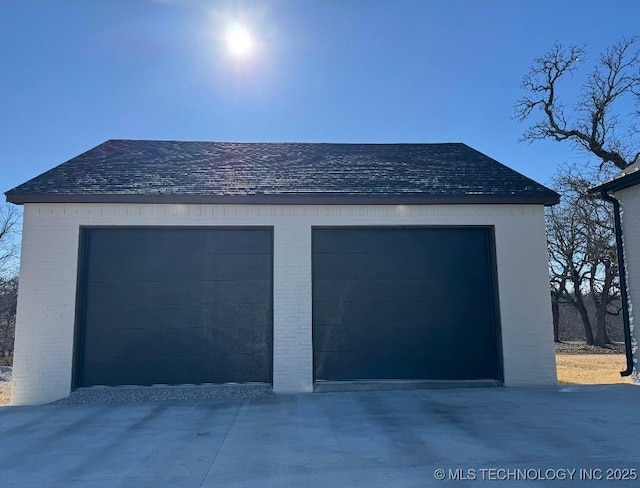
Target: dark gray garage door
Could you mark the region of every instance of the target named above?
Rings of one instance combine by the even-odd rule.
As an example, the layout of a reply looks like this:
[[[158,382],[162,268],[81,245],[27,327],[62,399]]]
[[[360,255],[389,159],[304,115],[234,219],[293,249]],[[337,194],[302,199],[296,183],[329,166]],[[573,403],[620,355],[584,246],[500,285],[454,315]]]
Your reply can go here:
[[[223,383],[230,382],[272,382],[272,233],[270,229],[136,228],[87,229],[83,230],[83,257],[81,264],[76,370],[75,386]]]
[[[494,270],[492,228],[317,228],[313,230],[313,331],[315,380],[431,379],[440,380],[502,379]]]

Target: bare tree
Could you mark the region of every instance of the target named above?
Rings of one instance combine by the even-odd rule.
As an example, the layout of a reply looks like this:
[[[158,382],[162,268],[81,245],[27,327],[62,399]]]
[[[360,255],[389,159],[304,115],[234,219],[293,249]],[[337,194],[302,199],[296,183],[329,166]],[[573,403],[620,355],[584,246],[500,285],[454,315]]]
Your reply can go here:
[[[14,238],[19,219],[19,215],[14,206],[5,205],[0,207],[0,364],[12,357],[13,352],[18,284],[17,270],[15,266],[18,249]]]
[[[552,312],[553,328],[554,342],[560,342],[560,303],[567,303],[565,289],[566,291],[566,276],[562,273],[555,274],[551,273],[550,287],[551,289],[551,298]]]
[[[17,300],[18,284],[18,278],[17,276],[10,278],[0,278],[0,366],[7,362],[7,358],[12,358],[13,354],[15,334],[15,327]]]
[[[5,204],[0,207],[0,277],[11,276],[15,274],[15,262],[19,251],[16,243],[14,239],[17,229],[19,219],[19,215],[14,205]]]
[[[571,111],[566,109],[565,102],[559,94],[580,67],[586,57],[585,48],[580,46],[566,46],[556,43],[550,51],[535,60],[522,82],[522,88],[528,93],[516,103],[516,118],[522,121],[540,116],[523,135],[523,139],[530,142],[545,139],[570,142],[577,148],[597,157],[601,162],[601,167],[612,164],[619,169],[624,169],[640,157],[640,112],[637,108],[640,101],[640,52],[636,47],[638,39],[634,37],[622,39],[605,50],[584,82]],[[629,113],[625,113],[625,102],[631,108]]]
[[[616,251],[611,209],[602,200],[586,192],[593,182],[598,179],[598,174],[575,166],[562,166],[552,180],[553,185],[563,196],[561,204],[547,209],[547,233],[549,253],[549,267],[551,276],[552,306],[554,301],[566,300],[576,309],[583,323],[586,344],[605,346],[610,342],[606,326],[606,315],[618,313],[613,304],[619,297]],[[594,325],[588,312],[586,297],[592,298],[596,306],[596,320]]]

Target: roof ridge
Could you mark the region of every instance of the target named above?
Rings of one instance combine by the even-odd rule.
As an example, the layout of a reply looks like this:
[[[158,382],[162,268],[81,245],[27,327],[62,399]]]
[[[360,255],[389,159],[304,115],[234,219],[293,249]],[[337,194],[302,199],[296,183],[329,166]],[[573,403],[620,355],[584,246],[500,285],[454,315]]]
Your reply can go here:
[[[252,145],[256,144],[273,145],[337,145],[354,146],[359,145],[374,146],[378,145],[391,146],[426,145],[463,145],[472,148],[465,143],[452,141],[446,142],[329,142],[325,141],[321,142],[295,141],[276,142],[272,141],[226,141],[220,140],[216,141],[206,140],[153,139],[141,139],[115,138],[106,140],[102,144],[114,142],[136,142],[159,143],[195,143],[218,144],[243,144]]]

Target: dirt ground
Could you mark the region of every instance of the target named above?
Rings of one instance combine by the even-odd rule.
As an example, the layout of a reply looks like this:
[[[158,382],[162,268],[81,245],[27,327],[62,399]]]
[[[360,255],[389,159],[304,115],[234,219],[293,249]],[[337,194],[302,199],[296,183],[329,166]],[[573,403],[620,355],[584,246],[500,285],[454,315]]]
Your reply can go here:
[[[623,342],[618,342],[610,344],[606,348],[595,346],[589,346],[585,345],[584,341],[562,341],[564,342],[555,343],[555,348],[556,354],[625,354],[625,346]]]

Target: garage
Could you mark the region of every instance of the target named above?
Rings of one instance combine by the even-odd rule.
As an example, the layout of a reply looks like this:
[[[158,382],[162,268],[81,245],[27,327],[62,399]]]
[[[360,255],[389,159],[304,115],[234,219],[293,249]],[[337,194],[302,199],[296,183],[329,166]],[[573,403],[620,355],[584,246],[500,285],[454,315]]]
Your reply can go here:
[[[489,227],[389,227],[385,228],[313,228],[312,240],[314,381],[393,380],[503,380],[500,340],[493,229]]]
[[[273,237],[271,228],[194,228],[158,227],[136,228],[125,227],[101,228],[83,227],[81,233],[74,383],[77,388],[98,385],[128,385],[272,382],[273,321],[272,316],[272,257]]]
[[[118,385],[259,383],[270,385],[275,394],[370,388],[439,387],[444,382],[455,382],[454,386],[508,386],[555,385],[556,379],[545,228],[545,207],[557,204],[560,195],[463,143],[356,144],[307,143],[257,143],[132,140],[108,140],[6,192],[7,200],[25,209],[16,326],[12,405],[53,402],[70,394],[75,388],[96,385]]]

